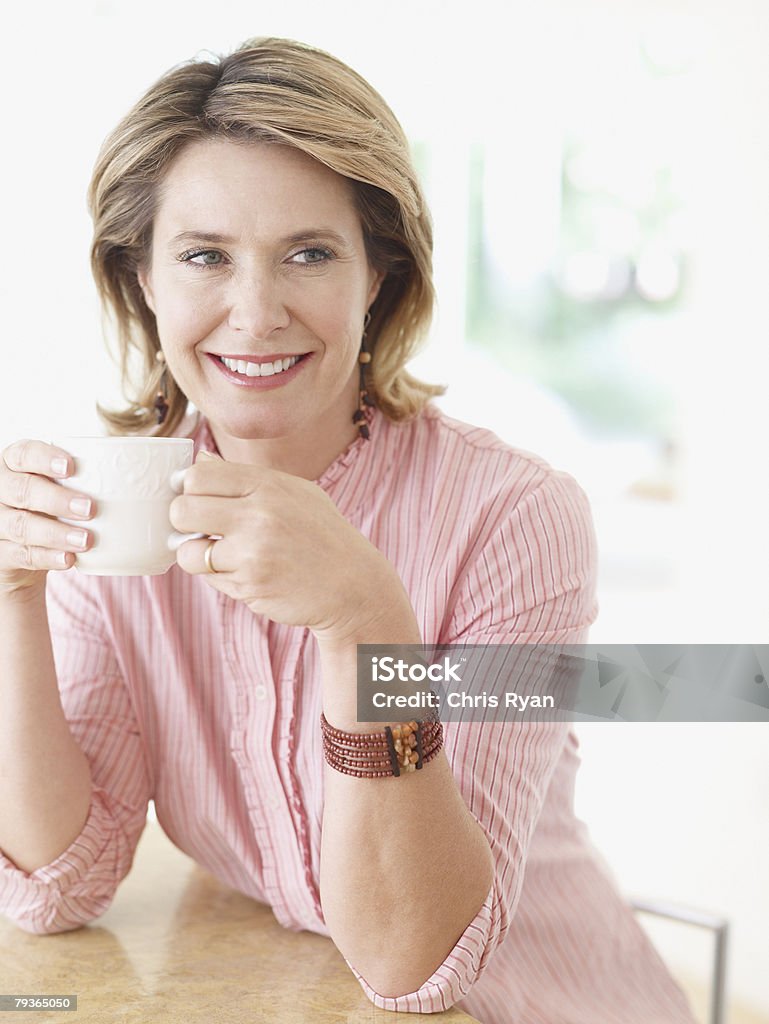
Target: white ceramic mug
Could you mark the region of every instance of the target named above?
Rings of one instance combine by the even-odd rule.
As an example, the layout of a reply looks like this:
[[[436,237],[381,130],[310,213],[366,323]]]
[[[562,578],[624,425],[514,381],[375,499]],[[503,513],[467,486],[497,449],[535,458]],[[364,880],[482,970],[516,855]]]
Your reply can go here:
[[[131,436],[114,437],[60,437],[50,442],[74,457],[74,474],[57,481],[63,486],[83,493],[96,499],[96,515],[88,521],[60,518],[62,522],[86,528],[94,534],[91,550],[76,554],[75,566],[83,573],[98,575],[152,575],[165,573],[176,560],[176,550],[185,541],[207,536],[203,534],[182,534],[173,530],[169,517],[170,505],[176,495],[182,493],[184,475],[193,462],[194,443],[190,439]]]

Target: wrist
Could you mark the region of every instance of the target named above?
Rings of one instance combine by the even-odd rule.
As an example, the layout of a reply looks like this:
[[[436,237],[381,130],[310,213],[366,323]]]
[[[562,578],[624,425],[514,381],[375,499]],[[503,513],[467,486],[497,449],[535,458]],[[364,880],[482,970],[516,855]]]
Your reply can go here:
[[[46,573],[37,573],[43,576],[42,580],[35,579],[32,583],[12,584],[0,583],[0,603],[6,606],[10,605],[17,606],[45,603],[46,591]]]
[[[404,592],[393,599],[362,605],[330,627],[313,631],[322,654],[330,656],[341,656],[350,655],[355,658],[358,644],[421,644],[422,640],[416,616],[407,596]]]
[[[410,599],[393,565],[377,552],[378,558],[370,564],[362,564],[356,575],[356,586],[343,588],[345,599],[336,606],[332,621],[311,629],[322,651],[341,654],[351,650],[354,655],[357,644],[370,644],[421,643],[420,631]]]
[[[339,729],[358,732],[381,731],[386,723],[358,721],[358,644],[388,645],[421,644],[422,639],[413,609],[409,606],[408,610],[397,614],[382,615],[378,618],[355,624],[348,630],[333,634],[317,635],[323,682],[322,706],[326,718],[331,725]]]

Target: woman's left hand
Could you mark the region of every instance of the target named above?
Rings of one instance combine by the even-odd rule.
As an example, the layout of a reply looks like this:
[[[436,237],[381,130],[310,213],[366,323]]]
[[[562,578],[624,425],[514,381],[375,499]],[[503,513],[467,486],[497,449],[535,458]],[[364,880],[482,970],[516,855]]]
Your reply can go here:
[[[222,535],[213,547],[212,560],[216,573],[207,573],[204,556],[209,540],[185,541],[177,551],[177,564],[189,574],[204,574],[210,586],[247,605],[252,611],[284,624],[309,627],[319,639],[335,643],[366,642],[360,637],[374,636],[379,623],[415,620],[412,607],[398,574],[385,556],[342,516],[332,501],[316,483],[276,470],[229,462],[202,452],[185,476],[184,493],[173,500],[170,512],[171,523],[178,531]]]

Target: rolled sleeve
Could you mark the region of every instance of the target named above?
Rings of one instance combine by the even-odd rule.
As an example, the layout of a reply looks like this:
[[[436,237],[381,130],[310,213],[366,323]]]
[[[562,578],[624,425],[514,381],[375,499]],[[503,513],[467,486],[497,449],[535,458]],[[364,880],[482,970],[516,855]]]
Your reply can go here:
[[[493,886],[480,911],[468,926],[445,960],[416,992],[396,997],[386,997],[376,993],[360,974],[347,962],[368,998],[378,1007],[390,1011],[431,1013],[446,1010],[466,996],[484,968],[484,951],[490,948],[492,935],[496,929],[494,924],[496,897]]]
[[[463,579],[440,643],[477,644],[579,644],[587,642],[589,627],[596,617],[597,548],[588,500],[576,481],[567,474],[552,471],[511,508],[502,495],[486,509],[477,534],[485,541],[472,549],[472,558],[464,561]],[[445,722],[444,729],[446,754],[465,802],[487,837],[493,855],[494,877],[487,899],[442,963],[417,991],[397,997],[381,997],[352,969],[371,1002],[385,1010],[426,1013],[444,1011],[467,996],[483,974],[511,925],[522,890],[528,853],[553,774],[565,750],[571,722],[523,721]]]
[[[116,825],[121,815],[113,800],[103,789],[97,787],[92,790],[91,804],[88,818],[81,832],[69,847],[52,862],[30,873],[20,869],[0,852],[0,907],[5,915],[25,931],[36,934],[52,934],[75,929],[103,914],[111,904],[118,884],[130,868],[141,829],[126,833]]]
[[[0,852],[0,912],[24,930],[42,935],[78,928],[104,913],[113,900],[118,885],[130,869],[145,822],[152,789],[141,734],[96,599],[87,581],[71,570],[66,574],[51,574],[47,591],[48,613],[61,702],[71,733],[89,762],[92,779],[91,802],[88,817],[79,835],[53,862],[27,873]]]

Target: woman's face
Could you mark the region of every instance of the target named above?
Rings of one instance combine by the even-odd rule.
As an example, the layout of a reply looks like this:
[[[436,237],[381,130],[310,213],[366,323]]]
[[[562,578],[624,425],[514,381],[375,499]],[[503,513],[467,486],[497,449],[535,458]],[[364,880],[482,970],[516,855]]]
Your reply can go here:
[[[189,144],[174,161],[160,188],[151,249],[151,264],[138,274],[147,303],[156,315],[159,336],[171,374],[187,396],[219,432],[234,438],[277,438],[318,436],[343,429],[349,436],[351,417],[357,403],[357,361],[365,315],[377,294],[381,278],[368,263],[361,226],[349,181],[296,149],[281,145],[208,140]]]

